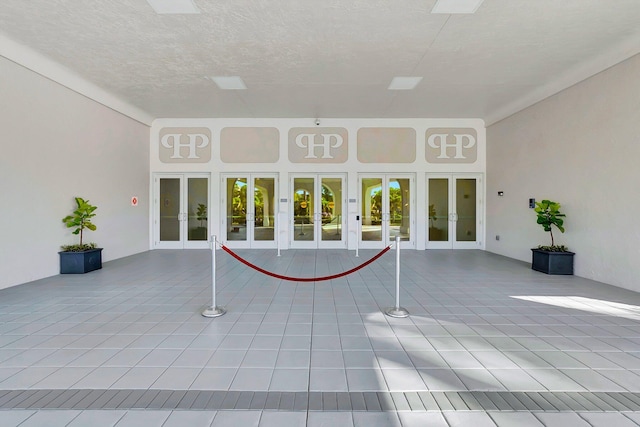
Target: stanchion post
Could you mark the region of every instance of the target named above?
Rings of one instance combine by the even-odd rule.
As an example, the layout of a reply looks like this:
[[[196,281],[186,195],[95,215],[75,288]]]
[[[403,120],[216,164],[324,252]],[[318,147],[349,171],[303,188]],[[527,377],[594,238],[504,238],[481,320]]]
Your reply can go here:
[[[212,262],[212,305],[204,310],[201,314],[205,317],[212,318],[218,317],[223,315],[227,312],[225,309],[216,305],[216,244],[217,240],[215,235],[212,235],[211,238]]]
[[[390,307],[385,310],[385,314],[390,317],[399,318],[404,318],[409,316],[409,312],[404,308],[400,306],[400,236],[396,236],[395,242],[396,246],[396,294],[395,305],[394,307]]]
[[[356,232],[355,245],[356,243],[355,256],[359,258],[359,241],[361,234],[361,224],[360,217],[356,215]]]

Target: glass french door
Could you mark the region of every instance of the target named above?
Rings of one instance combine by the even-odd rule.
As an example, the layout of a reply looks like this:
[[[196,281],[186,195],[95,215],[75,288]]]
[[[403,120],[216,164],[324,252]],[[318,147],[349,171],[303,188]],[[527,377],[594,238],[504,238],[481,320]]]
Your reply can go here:
[[[345,217],[344,212],[345,206],[344,175],[306,175],[304,176],[292,176],[291,181],[291,196],[290,247],[295,248],[346,248],[346,243],[344,229]]]
[[[223,238],[229,247],[242,248],[277,248],[276,239],[276,190],[277,180],[275,175],[234,174],[223,177],[223,187],[225,191],[222,205],[225,210],[222,219]]]
[[[154,248],[160,249],[209,248],[209,217],[208,213],[209,201],[209,174],[155,174],[154,179]]]
[[[427,174],[427,189],[428,211],[426,218],[428,223],[427,249],[476,249],[480,247],[482,230],[481,223],[481,204],[482,186],[481,174]]]
[[[359,179],[360,183],[360,201],[359,248],[381,248],[395,241],[396,236],[400,236],[401,246],[408,248],[415,248],[415,239],[412,233],[414,222],[413,206],[414,202],[413,190],[414,184],[414,176],[407,174],[386,174],[382,175],[361,175]]]

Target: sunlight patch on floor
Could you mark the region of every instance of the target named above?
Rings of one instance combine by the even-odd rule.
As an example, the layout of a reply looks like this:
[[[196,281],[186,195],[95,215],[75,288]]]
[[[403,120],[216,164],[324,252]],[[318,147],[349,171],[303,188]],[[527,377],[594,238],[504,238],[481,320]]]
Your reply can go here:
[[[626,318],[636,320],[640,320],[640,306],[626,304],[604,300],[575,296],[511,296],[512,298],[529,301],[561,307],[575,309],[600,314]]]

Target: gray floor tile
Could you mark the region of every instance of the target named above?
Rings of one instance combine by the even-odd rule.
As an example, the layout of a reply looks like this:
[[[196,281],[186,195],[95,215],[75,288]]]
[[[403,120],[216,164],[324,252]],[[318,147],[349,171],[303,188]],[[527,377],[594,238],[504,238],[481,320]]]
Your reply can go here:
[[[98,427],[108,427],[115,426],[121,418],[125,415],[126,411],[100,410],[84,410],[68,424],[68,427],[83,427],[87,426]]]
[[[150,387],[162,374],[166,368],[150,367],[133,367],[128,371],[117,381],[112,386],[112,388],[121,389],[145,389]]]
[[[361,350],[356,350],[352,351],[343,351],[343,358],[346,368],[379,368],[378,359],[373,351]]]
[[[8,427],[13,426],[17,426],[30,417],[34,415],[37,412],[33,410],[3,410],[1,414],[2,414],[2,422],[4,426]]]
[[[136,367],[163,367],[165,368],[171,365],[177,358],[183,350],[175,349],[153,349],[141,360],[137,363]]]
[[[258,427],[262,413],[261,411],[218,411],[211,426],[216,427],[240,426],[247,427]]]
[[[243,368],[275,368],[276,360],[278,356],[278,351],[274,350],[249,350],[242,361],[240,366]]]
[[[381,369],[389,390],[392,391],[419,391],[425,389],[425,384],[423,379],[417,371],[413,369]]]
[[[419,372],[426,386],[427,390],[435,391],[446,390],[466,390],[467,388],[464,383],[460,381],[459,377],[451,369],[419,369]]]
[[[469,351],[474,358],[480,362],[483,367],[491,370],[494,369],[516,369],[520,367],[510,359],[499,351],[491,351]]]
[[[192,384],[192,389],[211,390],[228,389],[232,382],[237,372],[237,368],[204,368],[196,378]]]
[[[317,350],[313,350],[311,353],[311,369],[320,368],[327,368],[344,369],[343,351]]]
[[[508,412],[489,412],[490,416],[498,427],[511,427],[515,426],[520,427],[544,427],[544,424],[529,412]]]
[[[388,390],[388,387],[381,369],[347,369],[346,371],[348,387],[349,391],[381,391]]]
[[[64,367],[58,369],[42,380],[34,385],[35,388],[48,389],[57,389],[64,388],[62,389],[70,388],[79,381],[94,370],[93,368],[74,367],[68,368]]]
[[[173,362],[171,366],[174,367],[197,368],[204,368],[211,357],[214,353],[213,351],[202,349],[193,349],[187,348],[179,355],[177,359]]]
[[[462,427],[466,426],[483,427],[495,427],[496,423],[492,420],[488,414],[484,412],[468,411],[470,412],[459,411],[454,412],[444,412],[443,414],[451,427]]]
[[[100,367],[93,370],[72,385],[74,388],[89,389],[105,389],[109,388],[124,375],[130,370],[128,368],[120,367]]]
[[[592,391],[625,391],[624,387],[621,386],[610,380],[595,370],[585,369],[568,369],[563,371],[563,373],[587,390]]]
[[[237,346],[222,347],[218,348],[209,360],[207,364],[208,367],[239,367],[242,361],[247,353],[247,349],[237,349]],[[247,344],[248,349],[249,344]]]
[[[633,427],[639,425],[630,419],[626,416],[620,413],[611,413],[589,412],[582,412],[578,414],[588,423],[592,426],[604,426],[627,427]]]
[[[192,384],[201,372],[201,369],[197,368],[168,367],[149,388],[156,389],[174,390],[183,389],[189,389]]]
[[[166,411],[127,411],[124,416],[120,419],[116,425],[116,427],[131,427],[147,425],[149,426],[154,425],[162,425],[170,415],[170,412]]]
[[[276,364],[276,368],[308,368],[310,365],[310,351],[304,350],[280,350],[277,357]]]
[[[250,345],[250,350],[278,350],[280,347],[282,341],[283,333],[277,335],[256,335]],[[267,326],[263,324],[261,328]]]
[[[58,369],[50,367],[42,368],[34,367],[32,368],[24,369],[9,377],[0,383],[0,388],[5,389],[21,389],[30,388],[57,370]]]
[[[210,426],[213,420],[216,415],[216,411],[172,411],[162,426],[163,427],[173,427],[196,426]]]
[[[561,371],[554,369],[528,369],[526,372],[542,385],[549,390],[558,391],[585,391],[585,388],[570,378]]]
[[[640,392],[640,375],[638,375],[638,371],[632,371],[617,369],[613,370],[605,369],[601,369],[596,371],[601,375],[609,379],[623,388],[628,391],[637,393]]]
[[[310,376],[310,391],[348,391],[346,375],[344,369],[311,369]]]
[[[274,370],[265,368],[239,368],[229,388],[231,390],[239,390],[243,391],[247,390],[252,391],[264,391],[269,390],[269,386]]]
[[[527,373],[527,371],[519,369],[489,369],[489,371],[507,390],[524,391],[546,391],[547,389]]]
[[[412,315],[406,319],[389,319],[379,309],[389,303],[389,266],[384,259],[350,278],[323,284],[299,284],[260,278],[231,259],[219,266],[229,280],[219,291],[221,301],[230,309],[225,316],[212,320],[199,315],[210,290],[201,278],[209,274],[207,251],[154,251],[138,256],[144,262],[114,261],[113,266],[100,272],[100,288],[81,286],[70,277],[57,277],[0,291],[0,301],[17,301],[0,307],[0,392],[30,388],[62,387],[56,392],[34,389],[32,394],[4,394],[28,405],[41,401],[49,408],[83,406],[121,408],[109,413],[130,416],[132,407],[149,406],[148,420],[154,420],[160,407],[175,409],[169,419],[187,415],[182,407],[236,405],[263,410],[266,406],[305,413],[307,402],[320,407],[309,411],[309,426],[327,421],[336,426],[389,421],[384,414],[368,415],[383,408],[400,408],[398,423],[443,422],[440,409],[477,409],[449,414],[449,424],[472,418],[475,424],[508,422],[515,416],[522,425],[542,423],[525,409],[554,408],[579,417],[567,419],[598,423],[608,416],[613,421],[632,420],[635,414],[627,410],[639,396],[599,392],[640,391],[640,328],[635,320],[513,298],[513,295],[568,295],[578,284],[584,297],[599,301],[618,299],[640,306],[640,296],[575,277],[568,279],[535,275],[535,282],[526,266],[480,251],[456,252],[406,251],[406,292]],[[304,264],[331,271],[333,259],[357,264],[346,251],[288,251],[284,265],[267,251],[246,251],[242,254],[294,271]],[[27,316],[19,306],[32,300],[34,286],[38,286],[40,316]],[[248,423],[268,422],[279,417],[248,411]],[[221,413],[203,411],[208,421]],[[429,281],[422,273],[427,263],[430,270]],[[483,417],[481,409],[488,409],[492,418]],[[459,265],[483,266],[466,270]],[[338,412],[316,412],[324,407]],[[77,412],[89,418],[93,411]],[[555,423],[554,411],[546,412]]]
[[[426,426],[433,427],[449,427],[442,413],[438,412],[399,412],[398,416],[403,427],[422,427]]]
[[[259,422],[259,427],[280,427],[284,426],[291,427],[307,427],[306,412],[277,412],[263,411],[262,415]]]
[[[309,369],[280,369],[278,368],[274,370],[269,387],[269,390],[278,391],[307,391],[309,386]]]
[[[353,418],[351,412],[315,412],[311,411],[308,415],[307,427],[330,427],[334,426],[347,427],[354,427]]]
[[[133,367],[149,353],[151,349],[140,349],[124,348],[117,353],[111,358],[105,362],[102,366],[123,367]]]
[[[393,412],[354,412],[353,415],[354,427],[401,427],[400,419],[398,417],[397,413]]]
[[[21,427],[60,427],[68,425],[72,421],[80,414],[80,411],[64,410],[59,410],[53,411],[48,410],[44,411],[38,411],[20,424]]]
[[[533,414],[546,426],[555,425],[561,425],[567,427],[590,427],[590,424],[582,418],[577,414],[573,413],[547,413],[537,412]]]

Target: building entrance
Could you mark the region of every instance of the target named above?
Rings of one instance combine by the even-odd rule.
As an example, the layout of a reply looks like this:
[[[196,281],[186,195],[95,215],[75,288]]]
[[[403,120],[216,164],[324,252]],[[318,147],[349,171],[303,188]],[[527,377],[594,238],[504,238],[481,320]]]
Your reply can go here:
[[[480,174],[427,174],[427,196],[428,204],[427,249],[478,249],[481,244],[482,216],[481,212],[482,180]]]
[[[346,248],[344,229],[345,218],[344,211],[345,204],[344,175],[315,175],[293,176],[291,180],[291,198],[290,247],[295,248]]]
[[[402,247],[415,248],[415,239],[413,235],[414,217],[414,201],[413,190],[415,177],[410,174],[385,174],[381,175],[361,175],[359,179],[360,183],[360,217],[359,248],[381,248],[388,245],[395,240],[396,236],[400,236]]]
[[[209,174],[155,174],[154,179],[154,212],[153,235],[154,248],[161,249],[207,248],[209,244]]]
[[[276,248],[276,231],[277,227],[275,214],[276,202],[277,175],[236,174],[223,177],[223,187],[225,191],[222,200],[222,206],[225,211],[222,216],[221,230],[225,233],[223,238],[227,243],[229,247],[240,248]]]

